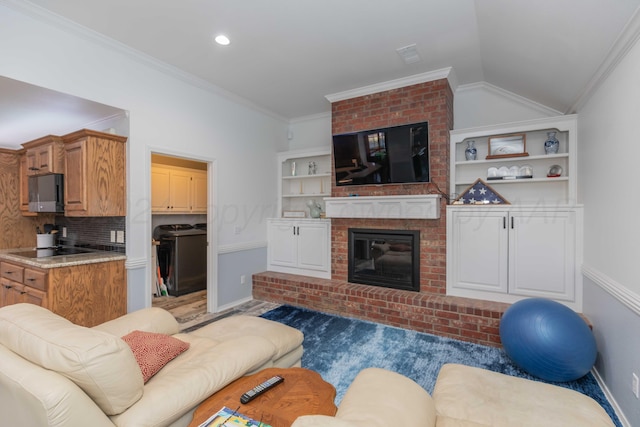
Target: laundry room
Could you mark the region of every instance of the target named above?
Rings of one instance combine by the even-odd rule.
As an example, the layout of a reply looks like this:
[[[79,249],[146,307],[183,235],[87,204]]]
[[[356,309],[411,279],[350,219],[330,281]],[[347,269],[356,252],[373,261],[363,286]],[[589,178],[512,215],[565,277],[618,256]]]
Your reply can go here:
[[[151,283],[153,297],[180,297],[197,293],[206,295],[207,279],[207,163],[157,154],[153,154],[151,168],[152,236],[152,256],[155,266]]]

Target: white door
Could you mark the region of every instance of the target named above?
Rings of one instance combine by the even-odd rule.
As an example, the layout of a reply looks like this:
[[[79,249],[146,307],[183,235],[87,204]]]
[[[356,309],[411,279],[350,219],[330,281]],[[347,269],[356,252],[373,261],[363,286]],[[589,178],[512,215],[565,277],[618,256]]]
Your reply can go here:
[[[329,267],[328,250],[329,240],[329,224],[326,222],[301,222],[297,224],[298,266],[300,268],[327,271]]]
[[[268,264],[289,267],[297,267],[297,244],[296,223],[293,221],[282,221],[276,220],[268,222]]]
[[[489,209],[481,211],[471,209],[467,211],[463,210],[453,212],[452,241],[446,244],[451,244],[453,268],[452,286],[458,288],[505,293],[508,291],[508,232],[507,228],[508,212]]]
[[[513,215],[509,225],[510,242],[509,287],[509,292],[516,295],[543,297],[565,300],[574,300],[575,242],[575,212],[524,212]]]

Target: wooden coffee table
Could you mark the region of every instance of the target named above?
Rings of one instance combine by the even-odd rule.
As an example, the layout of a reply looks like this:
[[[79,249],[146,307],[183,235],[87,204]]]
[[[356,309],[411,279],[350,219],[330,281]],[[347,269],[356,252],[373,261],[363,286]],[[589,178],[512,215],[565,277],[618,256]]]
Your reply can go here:
[[[242,377],[215,393],[201,404],[196,410],[189,427],[197,427],[215,413],[225,406],[249,417],[275,427],[289,427],[298,416],[316,414],[334,416],[337,410],[334,401],[336,394],[335,388],[330,384],[324,381],[318,373],[304,368],[267,368],[253,375]],[[246,404],[240,404],[240,398],[243,393],[265,381],[275,375],[281,375],[285,381]]]

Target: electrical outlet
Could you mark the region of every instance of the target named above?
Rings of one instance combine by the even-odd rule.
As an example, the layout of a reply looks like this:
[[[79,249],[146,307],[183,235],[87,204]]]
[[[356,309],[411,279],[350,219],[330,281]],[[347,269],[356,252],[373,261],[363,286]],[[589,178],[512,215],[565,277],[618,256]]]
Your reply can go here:
[[[632,373],[632,391],[636,398],[639,399],[640,397],[640,385],[638,376],[634,373]]]
[[[240,226],[235,226],[234,229],[234,233],[237,235],[241,233],[242,229]]]
[[[241,275],[240,278],[240,284],[244,285],[245,283],[246,285],[246,277],[245,275]]]
[[[116,233],[116,242],[119,243],[124,243],[125,238],[124,237],[124,230],[117,230]]]
[[[111,230],[110,233],[110,241],[111,243],[115,243],[116,241],[116,232],[115,230]]]

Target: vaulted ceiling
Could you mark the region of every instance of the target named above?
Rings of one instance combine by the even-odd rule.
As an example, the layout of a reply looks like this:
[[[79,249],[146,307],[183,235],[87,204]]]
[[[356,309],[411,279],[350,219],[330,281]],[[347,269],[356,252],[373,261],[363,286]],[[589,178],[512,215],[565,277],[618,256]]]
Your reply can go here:
[[[484,82],[564,113],[572,110],[639,6],[640,0],[305,0],[184,0],[179,2],[166,0],[31,0],[31,3],[119,42],[128,47],[243,98],[261,108],[288,119],[329,112],[330,106],[327,95],[450,67],[459,86]],[[396,49],[414,45],[419,59],[409,65],[404,62]],[[211,39],[221,32],[232,40],[228,46],[216,45]]]

